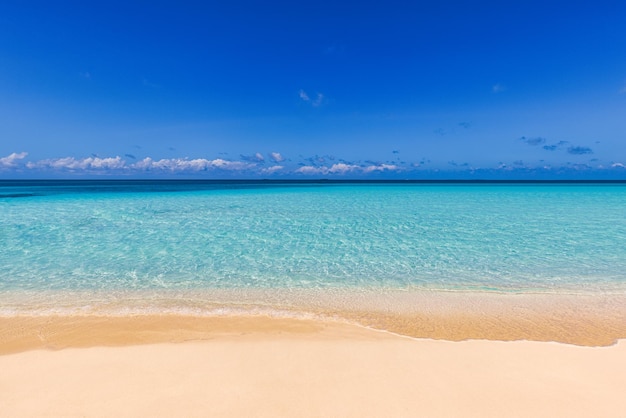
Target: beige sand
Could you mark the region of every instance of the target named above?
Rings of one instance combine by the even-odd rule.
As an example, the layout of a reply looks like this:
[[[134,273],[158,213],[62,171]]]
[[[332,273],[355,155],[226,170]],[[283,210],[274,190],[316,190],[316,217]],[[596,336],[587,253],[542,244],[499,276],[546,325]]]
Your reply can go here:
[[[321,322],[249,318],[216,330],[209,341],[27,351],[0,356],[0,416],[207,416],[266,417],[351,416],[357,417],[422,416],[539,416],[626,417],[626,345],[624,341],[609,347],[584,347],[547,342],[449,341],[417,340],[353,326]],[[88,345],[78,333],[63,340],[70,346]],[[172,337],[176,341],[193,338],[192,332]],[[124,343],[124,335],[109,340],[112,345]]]

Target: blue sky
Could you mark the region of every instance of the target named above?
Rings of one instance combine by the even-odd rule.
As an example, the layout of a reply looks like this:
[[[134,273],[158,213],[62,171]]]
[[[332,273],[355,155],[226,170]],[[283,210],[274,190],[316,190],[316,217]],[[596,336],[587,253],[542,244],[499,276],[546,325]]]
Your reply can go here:
[[[567,2],[482,2],[458,1],[414,2],[392,0],[383,2],[274,2],[270,1],[142,2],[51,2],[7,1],[0,3],[0,178],[65,177],[331,178],[626,178],[626,1]]]

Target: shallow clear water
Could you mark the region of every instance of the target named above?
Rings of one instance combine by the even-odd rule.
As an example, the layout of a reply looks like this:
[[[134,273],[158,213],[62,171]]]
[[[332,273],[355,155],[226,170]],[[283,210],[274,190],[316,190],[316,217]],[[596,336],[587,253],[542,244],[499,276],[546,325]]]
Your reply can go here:
[[[520,292],[623,292],[626,288],[626,184],[406,184],[170,182],[0,182],[0,299],[14,293],[47,291],[114,292],[204,291],[212,289],[417,289]]]

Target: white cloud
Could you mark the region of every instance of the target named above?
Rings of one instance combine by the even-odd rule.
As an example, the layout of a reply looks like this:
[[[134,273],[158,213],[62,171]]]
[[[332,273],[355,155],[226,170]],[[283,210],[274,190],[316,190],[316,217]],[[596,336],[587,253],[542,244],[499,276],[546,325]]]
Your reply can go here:
[[[12,168],[17,166],[17,161],[24,159],[28,154],[29,153],[24,152],[20,152],[22,153],[13,153],[5,157],[0,158],[0,168]]]
[[[299,92],[299,97],[304,101],[308,102],[310,101],[310,97],[308,95],[305,91],[301,89]]]
[[[316,93],[316,95],[315,99],[311,99],[311,98],[305,91],[301,89],[299,92],[299,98],[305,102],[310,103],[313,107],[317,107],[321,105],[324,101],[325,97],[324,94],[320,93]]]
[[[614,163],[610,166],[613,168],[626,168],[626,164],[625,166],[623,163]]]
[[[398,165],[389,164],[382,164],[378,165],[371,165],[363,168],[363,172],[366,173],[371,173],[377,171],[381,172],[384,171],[394,171],[399,170],[400,167],[396,166]]]
[[[23,153],[13,153],[0,159],[0,169],[12,169],[23,167],[31,170],[69,172],[78,174],[82,172],[87,173],[127,174],[151,172],[156,173],[196,173],[209,172],[215,170],[245,173],[252,175],[282,173],[288,174],[327,175],[341,176],[349,173],[360,174],[398,170],[402,170],[399,166],[392,164],[381,164],[361,165],[343,161],[336,163],[329,162],[325,165],[317,165],[324,162],[325,158],[317,158],[315,162],[298,168],[281,163],[286,160],[279,152],[272,152],[265,156],[258,152],[250,156],[242,155],[240,160],[228,160],[221,158],[212,159],[200,158],[170,158],[154,159],[150,157],[146,157],[140,160],[129,154],[127,160],[120,156],[110,157],[103,157],[93,156],[84,158],[68,157],[45,159],[20,163],[29,154]],[[264,167],[266,161],[271,163]],[[327,159],[334,160],[334,156]]]
[[[401,169],[398,166],[390,164],[386,164],[363,166],[342,163],[332,164],[332,167],[322,166],[318,167],[312,166],[302,166],[294,172],[308,175],[319,174],[345,174],[349,172],[361,172],[366,174],[374,172],[391,171],[395,171]]]
[[[133,168],[142,170],[145,169],[149,169],[154,161],[149,157],[144,158],[144,159],[137,162],[132,165]]]
[[[345,173],[353,171],[360,169],[360,167],[356,165],[351,165],[343,163],[336,163],[338,164],[333,164],[328,170],[328,172],[333,173],[345,174]]]
[[[91,168],[104,169],[117,169],[124,168],[126,163],[121,157],[117,156],[113,158],[92,158],[89,163]]]
[[[260,171],[263,173],[272,174],[276,172],[280,171],[284,169],[284,166],[279,165],[275,165],[267,168],[264,168]]]
[[[313,166],[303,166],[296,170],[296,173],[307,174],[344,174],[348,172],[359,170],[360,168],[359,166],[342,163],[337,163],[339,164],[334,164],[330,167],[324,166],[317,167]]]
[[[126,167],[126,162],[121,157],[117,156],[113,158],[111,157],[104,158],[96,157],[91,157],[80,159],[76,159],[73,157],[67,157],[56,159],[49,159],[26,163],[29,169],[47,168],[65,170],[109,170],[122,169]]]
[[[279,163],[285,160],[285,159],[280,153],[276,152],[272,152],[271,154],[270,152],[270,157],[274,162]]]
[[[253,164],[247,163],[239,161],[231,161],[220,159],[216,159],[211,161],[211,167],[227,170],[239,170],[248,169],[256,166]]]
[[[38,169],[80,171],[130,171],[150,171],[154,170],[158,171],[181,172],[189,171],[192,172],[204,171],[216,169],[221,170],[233,171],[250,169],[256,166],[255,164],[239,161],[230,161],[222,159],[218,159],[210,160],[201,158],[197,159],[179,158],[165,159],[155,160],[149,157],[143,159],[132,164],[128,164],[125,160],[118,156],[105,158],[95,157],[90,157],[81,159],[77,159],[73,157],[67,157],[55,159],[47,159],[34,162],[27,162],[26,167],[30,169]],[[0,164],[3,160],[4,159],[0,159]]]
[[[175,172],[180,171],[204,171],[212,169],[231,170],[242,170],[251,168],[255,166],[254,164],[238,161],[230,161],[222,159],[206,160],[208,159],[195,159],[179,158],[155,160],[148,157],[130,166],[131,168],[141,170],[159,170]]]
[[[303,166],[299,168],[294,172],[298,173],[310,175],[315,174],[325,174],[329,171],[327,167],[325,167]]]

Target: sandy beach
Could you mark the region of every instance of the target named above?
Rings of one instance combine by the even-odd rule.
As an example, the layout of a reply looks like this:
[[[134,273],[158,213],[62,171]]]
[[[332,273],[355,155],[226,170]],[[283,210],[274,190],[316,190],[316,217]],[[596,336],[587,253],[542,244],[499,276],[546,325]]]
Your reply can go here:
[[[46,417],[421,418],[626,418],[626,0],[598,2],[365,1],[175,1],[33,2],[0,0],[0,418]]]
[[[4,355],[0,355],[0,416],[296,416],[300,417],[461,416],[589,416],[618,417],[626,414],[626,346],[622,340],[611,346],[587,347],[550,342],[473,340],[458,342],[411,338],[342,323],[260,317],[212,319],[210,334],[201,330],[207,323],[198,322],[177,333],[167,324],[154,319],[151,333],[145,317],[138,322],[128,318],[114,318],[96,323],[75,318],[63,332],[61,322],[40,317],[49,324],[48,336],[58,335],[42,347],[33,340],[15,338],[23,345],[9,347],[6,332],[3,336]],[[27,321],[10,329],[28,335],[30,326]],[[148,331],[134,333],[133,325]]]

